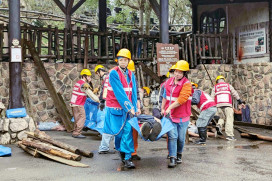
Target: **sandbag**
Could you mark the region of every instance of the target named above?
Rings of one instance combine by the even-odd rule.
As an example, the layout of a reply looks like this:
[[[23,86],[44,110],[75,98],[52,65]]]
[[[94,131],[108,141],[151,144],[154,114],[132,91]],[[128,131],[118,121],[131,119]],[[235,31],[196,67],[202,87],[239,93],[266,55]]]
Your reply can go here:
[[[0,145],[0,157],[3,156],[11,156],[11,148]]]
[[[27,115],[26,110],[23,106],[23,108],[19,108],[11,109],[6,110],[6,114],[7,118],[11,118],[26,117]]]

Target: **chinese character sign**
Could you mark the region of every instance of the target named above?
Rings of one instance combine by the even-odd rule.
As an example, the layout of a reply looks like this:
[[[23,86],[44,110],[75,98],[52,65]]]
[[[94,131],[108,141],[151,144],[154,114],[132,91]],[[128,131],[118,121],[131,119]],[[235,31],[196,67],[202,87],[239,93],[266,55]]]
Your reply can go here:
[[[242,50],[244,54],[242,55],[246,56],[255,55],[265,54],[266,52],[266,39],[265,28],[263,28],[261,29],[252,31],[244,32],[240,32],[239,35],[239,46]]]
[[[178,44],[168,44],[158,43],[156,44],[157,52],[157,62],[158,72],[159,76],[164,75],[166,75],[170,67],[176,63],[179,59],[179,48]]]

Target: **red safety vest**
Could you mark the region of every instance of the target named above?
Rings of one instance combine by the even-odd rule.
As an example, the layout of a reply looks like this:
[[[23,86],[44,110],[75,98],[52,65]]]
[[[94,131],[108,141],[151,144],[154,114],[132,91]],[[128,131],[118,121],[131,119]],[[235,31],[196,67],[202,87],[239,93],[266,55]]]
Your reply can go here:
[[[127,80],[125,76],[121,71],[119,67],[116,67],[112,69],[115,70],[116,70],[119,76],[119,78],[124,88],[124,90],[128,97],[131,102],[132,102],[132,86],[133,88],[132,79],[132,73],[129,69],[128,72],[128,74],[131,80],[129,84],[128,85]],[[108,87],[106,101],[106,105],[107,107],[116,108],[122,108],[116,98],[111,85],[110,86],[110,82],[108,82]]]
[[[86,93],[81,91],[81,89],[82,85],[86,82],[85,81],[81,79],[82,80],[77,81],[77,82],[74,87],[73,90],[71,99],[70,103],[76,105],[84,105],[87,97]]]
[[[227,103],[232,105],[232,100],[231,96],[230,85],[228,83],[222,82],[215,85],[215,102],[216,104]]]
[[[178,99],[180,93],[182,88],[185,83],[190,83],[190,82],[186,77],[182,78],[179,83],[175,85],[174,82],[175,78],[173,77],[169,79],[168,79],[166,83],[165,82],[166,96],[166,100],[165,111],[169,106],[169,105]],[[171,118],[183,118],[187,117],[191,115],[191,101],[192,97],[190,96],[188,100],[183,104],[171,110],[171,115],[170,113]]]
[[[103,99],[107,100],[106,99],[107,97],[107,93],[109,82],[109,75],[110,74],[106,75],[105,79],[102,84],[103,86],[103,91],[102,95]]]
[[[216,106],[216,105],[213,99],[206,93],[202,91],[201,92],[200,101],[197,105],[198,108],[202,111],[203,111],[211,107]]]

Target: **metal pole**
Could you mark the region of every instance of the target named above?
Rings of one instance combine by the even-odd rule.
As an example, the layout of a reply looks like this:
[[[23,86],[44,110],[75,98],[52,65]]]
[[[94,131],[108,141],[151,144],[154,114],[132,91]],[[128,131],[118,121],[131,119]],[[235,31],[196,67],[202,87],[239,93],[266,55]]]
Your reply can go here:
[[[198,22],[197,19],[198,21],[197,13],[197,9],[198,9],[196,4],[194,2],[192,5],[192,30],[193,34],[196,34],[198,30]]]
[[[22,69],[21,64],[20,62],[17,63],[13,62],[13,64],[10,60],[9,67],[10,80],[9,99],[9,108],[18,108],[22,107],[22,86],[21,73]],[[10,0],[9,3],[9,47],[13,46],[12,45],[12,40],[15,39],[21,40],[20,27],[20,0]]]
[[[107,11],[107,4],[106,0],[99,0],[99,31],[104,32],[106,32],[107,28],[107,21],[106,23],[107,17],[106,13]],[[102,37],[101,42],[101,54],[102,56],[106,54],[106,49],[105,45],[106,47],[106,42],[104,41],[107,41],[106,37]]]
[[[160,39],[162,43],[169,43],[169,0],[160,0]]]

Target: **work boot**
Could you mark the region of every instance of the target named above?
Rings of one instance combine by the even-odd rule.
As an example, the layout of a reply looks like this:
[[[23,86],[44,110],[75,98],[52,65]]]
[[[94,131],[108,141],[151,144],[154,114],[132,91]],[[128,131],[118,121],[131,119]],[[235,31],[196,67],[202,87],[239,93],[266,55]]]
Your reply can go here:
[[[124,162],[124,167],[128,168],[129,169],[134,169],[135,167],[134,163],[130,160],[124,160],[123,164]]]
[[[177,161],[175,157],[170,157],[170,161],[168,165],[168,168],[172,168],[176,167],[177,163]]]
[[[123,152],[119,152],[120,156],[122,162],[125,163],[125,153]]]
[[[162,128],[161,124],[159,122],[155,122],[153,125],[153,127],[150,134],[148,138],[150,141],[155,141],[156,139],[160,133],[162,129]]]
[[[198,131],[200,139],[195,142],[195,144],[201,145],[205,145],[206,144],[207,132],[207,128],[205,127],[198,127]]]
[[[140,130],[142,135],[145,140],[147,140],[149,135],[150,135],[151,130],[152,128],[150,123],[146,122],[144,122],[141,127]]]
[[[131,160],[142,160],[140,159],[142,158],[137,155],[132,155],[131,158]]]
[[[103,151],[98,151],[99,154],[115,154],[117,152],[114,150],[107,150]]]
[[[232,136],[227,136],[226,140],[227,139],[229,141],[236,141],[236,139]]]
[[[216,126],[216,130],[218,135],[223,135],[222,130],[222,129],[221,125],[217,124]]]
[[[177,153],[177,164],[181,164],[182,162],[182,154],[181,153]]]

